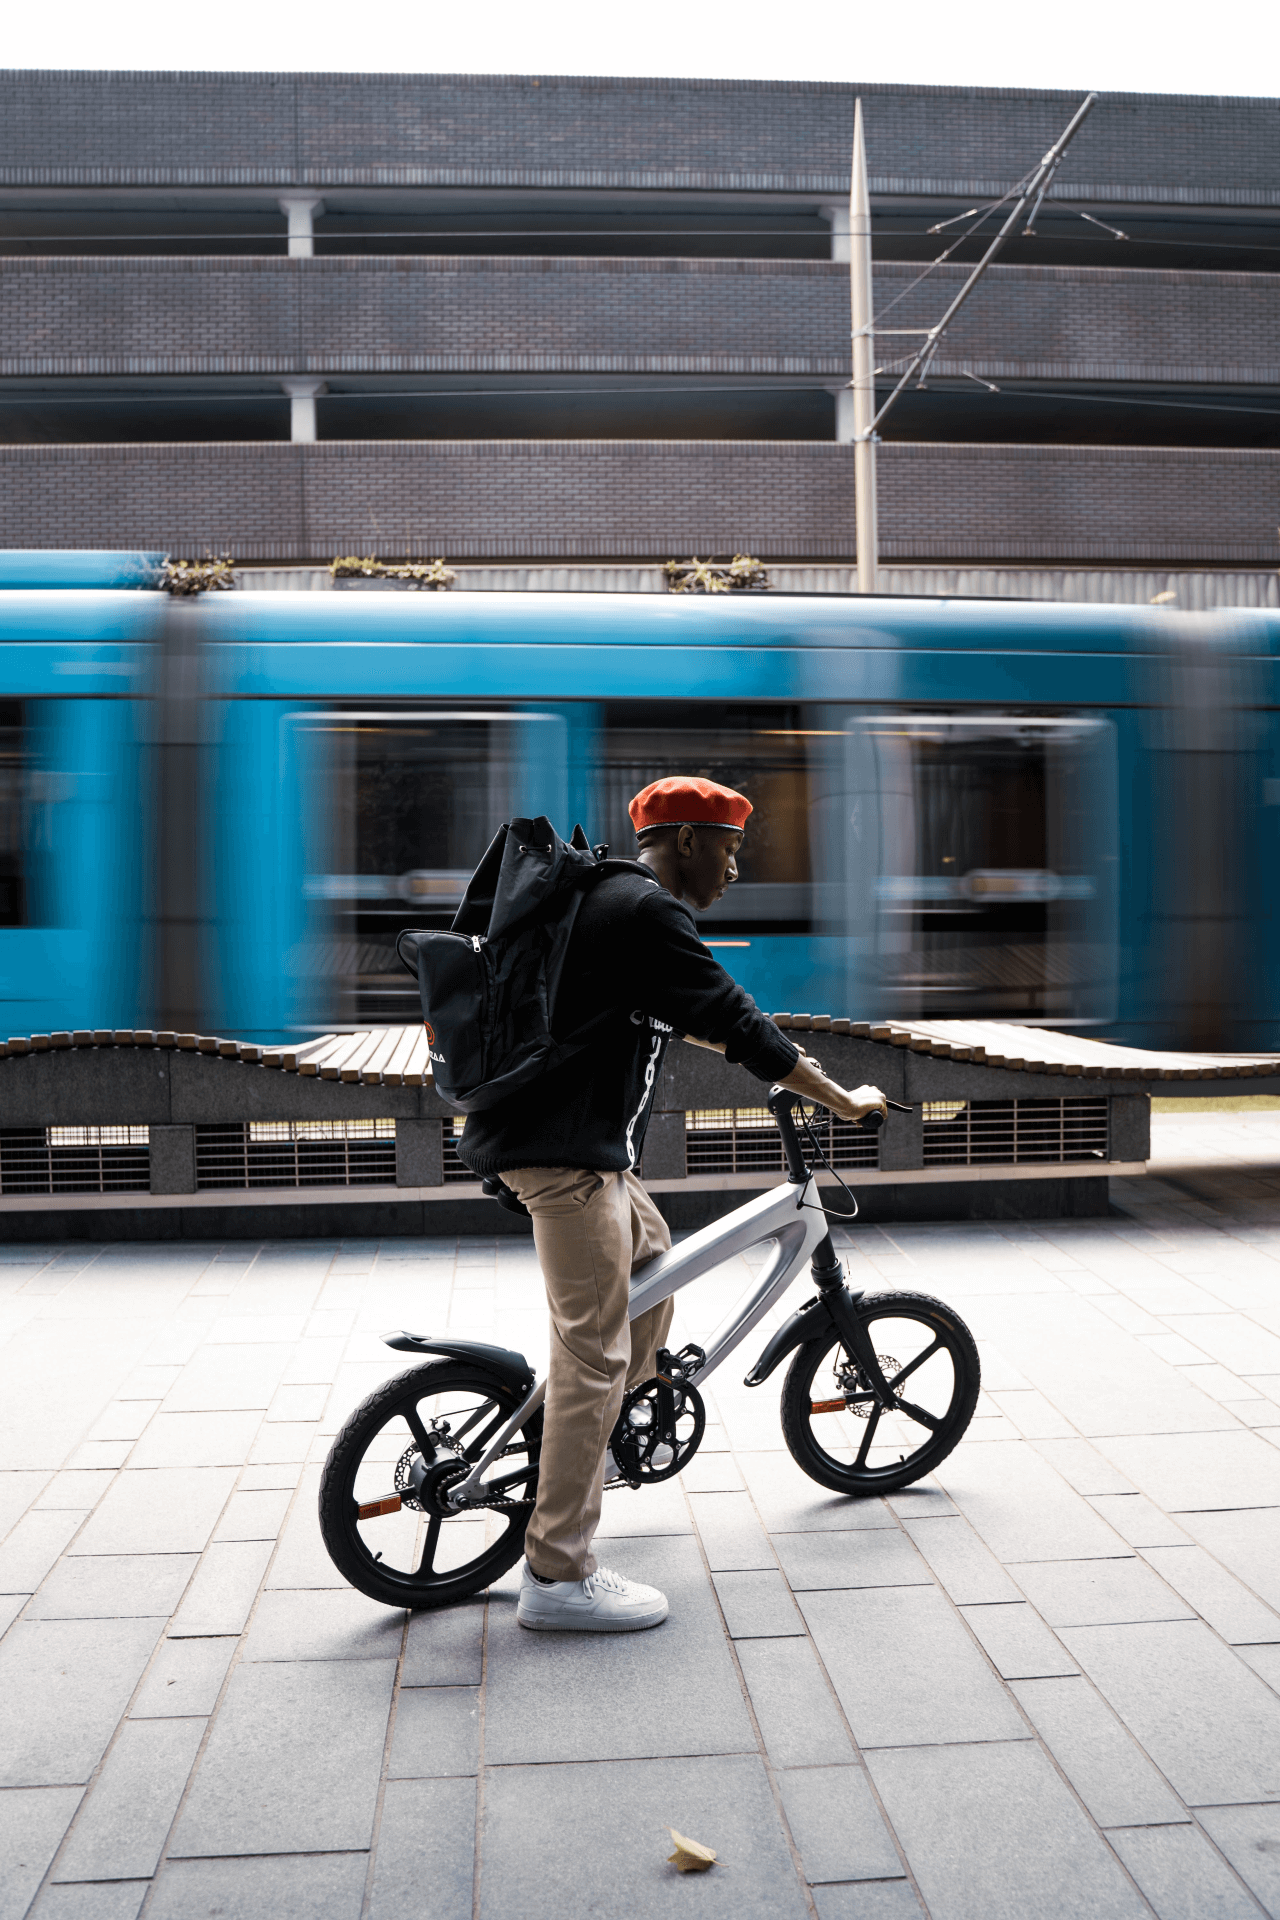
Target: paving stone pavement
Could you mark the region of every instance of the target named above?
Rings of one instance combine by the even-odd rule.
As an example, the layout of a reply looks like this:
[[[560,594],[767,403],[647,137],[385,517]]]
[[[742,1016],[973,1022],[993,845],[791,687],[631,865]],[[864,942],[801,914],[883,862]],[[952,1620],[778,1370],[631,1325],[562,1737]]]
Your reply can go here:
[[[557,1920],[574,1913],[878,1920],[1234,1919],[1280,1912],[1280,1114],[1156,1121],[1156,1174],[1116,1185],[1109,1219],[842,1229],[854,1284],[935,1292],[966,1316],[982,1347],[985,1389],[969,1436],[934,1478],[886,1501],[846,1503],[807,1481],[782,1447],[778,1380],[752,1394],[731,1365],[710,1382],[707,1441],[681,1483],[606,1496],[601,1558],[669,1591],[672,1618],[653,1634],[587,1641],[521,1633],[514,1620],[516,1570],[473,1604],[408,1618],[351,1592],[323,1554],[314,1513],[319,1466],[344,1415],[404,1362],[377,1338],[391,1326],[498,1337],[542,1361],[546,1318],[530,1244],[516,1239],[0,1247],[0,1920],[257,1920]],[[678,1338],[705,1334],[748,1278],[739,1262],[681,1296]],[[671,1825],[715,1847],[725,1866],[684,1880],[666,1863]]]

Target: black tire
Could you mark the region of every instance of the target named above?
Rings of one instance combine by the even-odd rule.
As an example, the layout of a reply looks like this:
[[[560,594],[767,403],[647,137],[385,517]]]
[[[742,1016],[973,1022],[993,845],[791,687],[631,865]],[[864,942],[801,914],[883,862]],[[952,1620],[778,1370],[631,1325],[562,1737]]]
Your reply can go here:
[[[333,1443],[322,1476],[319,1498],[320,1526],[326,1549],[342,1576],[365,1595],[388,1606],[416,1609],[443,1605],[482,1590],[520,1558],[535,1492],[542,1423],[541,1407],[519,1429],[488,1477],[525,1470],[507,1494],[513,1505],[452,1512],[443,1499],[443,1485],[463,1477],[522,1398],[508,1381],[468,1362],[446,1360],[419,1366],[384,1383],[353,1412]],[[392,1512],[361,1517],[359,1508],[399,1501]],[[438,1429],[447,1421],[455,1445],[445,1444]],[[431,1490],[436,1481],[442,1483],[433,1500]]]
[[[856,1305],[890,1386],[903,1381],[902,1412],[894,1413],[892,1429],[866,1390],[835,1329],[798,1349],[783,1384],[781,1418],[785,1443],[796,1462],[813,1480],[834,1491],[861,1496],[893,1492],[927,1475],[948,1456],[968,1429],[980,1388],[980,1361],[970,1330],[948,1306],[924,1294],[894,1293],[865,1297]],[[843,1402],[844,1411],[829,1410],[835,1401]],[[896,1348],[910,1347],[904,1358]]]

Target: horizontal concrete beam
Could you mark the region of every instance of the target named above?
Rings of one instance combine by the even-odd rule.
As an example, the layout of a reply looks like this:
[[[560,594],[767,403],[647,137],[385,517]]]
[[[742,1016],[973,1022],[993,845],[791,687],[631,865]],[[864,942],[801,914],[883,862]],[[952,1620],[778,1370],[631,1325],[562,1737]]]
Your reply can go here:
[[[750,81],[316,73],[14,72],[0,77],[0,114],[7,132],[0,181],[11,185],[261,186],[275,193],[289,187],[495,187],[812,193],[818,200],[848,192],[855,87],[842,84]],[[1274,100],[1103,94],[1071,147],[1058,194],[1070,198],[1239,205],[1280,205],[1280,113]],[[1080,101],[1079,91],[861,84],[872,192],[999,195],[1043,153]]]
[[[0,260],[0,309],[5,317],[0,376],[539,373],[849,377],[848,269],[836,263],[740,260],[346,256],[321,258],[61,258]],[[1280,275],[996,266],[949,332],[935,373],[978,372],[996,378],[1085,381],[1280,384]],[[969,273],[964,266],[945,266],[893,308],[894,327],[924,326],[934,322]],[[915,266],[881,264],[875,272],[877,308],[886,309],[919,274]],[[903,343],[884,341],[880,358],[890,358]]]
[[[363,550],[376,523],[384,554],[506,559],[666,557],[693,552],[753,551],[766,558],[847,561],[854,551],[854,448],[815,442],[337,441],[306,445],[243,443],[0,447],[0,546],[146,547],[180,553],[229,551],[239,559],[316,559]],[[1276,565],[1280,451],[895,443],[880,448],[880,524],[884,559],[1111,564]]]

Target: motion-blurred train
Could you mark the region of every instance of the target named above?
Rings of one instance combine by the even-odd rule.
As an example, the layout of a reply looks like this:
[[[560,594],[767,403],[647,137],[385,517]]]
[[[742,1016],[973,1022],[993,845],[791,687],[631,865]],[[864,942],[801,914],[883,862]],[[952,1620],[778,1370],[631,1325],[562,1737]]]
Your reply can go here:
[[[182,601],[155,589],[156,554],[0,553],[0,988],[8,1034],[148,1026],[264,1039],[413,1019],[417,994],[393,953],[401,927],[448,924],[471,870],[500,820],[539,812],[625,852],[634,845],[626,802],[652,778],[701,773],[745,791],[755,806],[735,888],[700,923],[708,944],[767,1010],[876,1017],[978,1017],[1079,1030],[1144,1044],[1238,1050],[1280,1047],[1280,959],[1275,904],[1280,822],[1280,613],[1182,615],[1168,608],[741,593],[717,597],[396,592],[219,593]]]

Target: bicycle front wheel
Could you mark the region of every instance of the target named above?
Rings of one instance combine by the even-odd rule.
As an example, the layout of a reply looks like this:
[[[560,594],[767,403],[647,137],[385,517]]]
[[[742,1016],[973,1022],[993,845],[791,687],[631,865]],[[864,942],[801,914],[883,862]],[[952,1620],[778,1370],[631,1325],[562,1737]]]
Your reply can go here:
[[[865,1297],[855,1305],[895,1399],[892,1412],[880,1408],[834,1326],[824,1336],[799,1348],[786,1375],[781,1402],[782,1429],[788,1450],[807,1475],[827,1488],[852,1495],[882,1494],[904,1487],[932,1471],[957,1445],[973,1416],[980,1385],[980,1365],[975,1343],[963,1321],[946,1305],[924,1294],[898,1293]]]
[[[542,1420],[540,1407],[514,1435],[488,1477],[505,1483],[500,1500],[482,1508],[452,1509],[447,1490],[465,1477],[518,1406],[518,1398],[506,1382],[467,1362],[445,1361],[419,1366],[384,1383],[354,1411],[333,1443],[322,1477],[319,1501],[320,1530],[332,1561],[347,1580],[370,1598],[396,1608],[434,1607],[481,1590],[515,1563],[521,1554],[536,1487]]]

